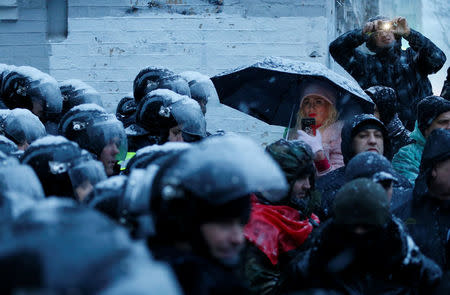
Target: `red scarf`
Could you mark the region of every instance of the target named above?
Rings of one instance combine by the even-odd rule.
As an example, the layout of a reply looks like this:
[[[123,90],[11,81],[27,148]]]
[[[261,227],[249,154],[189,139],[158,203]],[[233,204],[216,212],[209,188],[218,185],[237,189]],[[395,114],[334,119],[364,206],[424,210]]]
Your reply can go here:
[[[252,209],[249,221],[244,230],[244,234],[247,240],[251,242],[267,256],[273,265],[276,265],[280,254],[294,249],[303,244],[313,229],[309,219],[300,220],[300,215],[298,211],[291,207],[287,206],[283,206],[263,205],[252,198]],[[319,224],[319,218],[313,214],[310,216]]]

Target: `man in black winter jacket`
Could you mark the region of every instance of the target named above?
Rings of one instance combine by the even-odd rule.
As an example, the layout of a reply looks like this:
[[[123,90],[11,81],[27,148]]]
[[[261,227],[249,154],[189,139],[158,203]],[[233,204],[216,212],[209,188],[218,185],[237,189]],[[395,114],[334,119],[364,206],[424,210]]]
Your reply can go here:
[[[399,220],[392,216],[389,212],[389,204],[384,189],[378,184],[366,178],[359,178],[348,183],[341,188],[337,194],[334,209],[334,217],[324,223],[313,233],[307,250],[299,251],[291,263],[291,268],[285,271],[288,275],[282,287],[288,291],[304,291],[299,294],[346,294],[351,295],[386,294],[430,294],[438,283],[442,273],[439,267],[433,261],[422,254]]]
[[[378,85],[390,87],[397,91],[399,103],[399,118],[410,131],[414,128],[415,114],[415,105],[423,98],[432,94],[431,84],[427,76],[440,70],[446,60],[446,56],[435,44],[418,32],[409,28],[406,19],[400,17],[389,21],[386,17],[378,16],[369,20],[362,29],[356,29],[343,34],[330,44],[329,50],[334,59],[348,72],[354,77],[363,89]],[[356,48],[365,43],[374,54],[364,53]],[[406,50],[401,49],[401,38],[408,40],[410,48]]]
[[[392,160],[391,146],[387,131],[383,123],[378,119],[372,115],[368,114],[355,115],[351,120],[345,122],[341,135],[341,149],[345,165],[357,154],[365,152],[373,152],[384,155],[388,160]],[[322,221],[329,218],[332,213],[331,209],[333,204],[335,195],[339,188],[346,183],[345,174],[346,166],[343,166],[317,179],[317,189],[322,195],[322,202],[323,216],[319,216]],[[400,181],[394,185],[394,199],[399,188],[410,188],[411,186],[406,180],[397,174],[394,176]]]
[[[393,213],[398,217],[405,221],[412,236],[424,254],[428,256],[435,261],[446,271],[450,271],[450,181],[450,131],[443,129],[437,129],[432,132],[427,139],[422,157],[419,175],[416,180],[412,199]]]

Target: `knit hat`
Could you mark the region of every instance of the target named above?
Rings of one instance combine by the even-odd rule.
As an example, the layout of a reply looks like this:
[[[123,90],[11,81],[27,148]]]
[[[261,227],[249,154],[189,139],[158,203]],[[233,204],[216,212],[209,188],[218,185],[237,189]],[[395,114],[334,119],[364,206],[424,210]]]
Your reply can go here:
[[[308,80],[302,83],[302,87],[300,91],[300,96],[301,100],[300,109],[303,102],[304,98],[314,95],[321,97],[334,106],[336,102],[336,98],[338,95],[337,90],[328,82],[316,79],[312,80]]]
[[[443,113],[450,111],[450,101],[444,99],[444,98],[437,96],[428,96],[420,101],[417,106],[417,116],[418,126],[423,135],[425,134],[425,130],[430,126],[437,117]]]
[[[336,196],[334,205],[335,223],[341,225],[366,225],[383,226],[390,220],[389,204],[386,192],[381,185],[366,178],[360,178],[351,181],[344,185],[338,192]]]
[[[345,177],[346,181],[350,181],[359,178],[368,178],[376,182],[387,180],[397,181],[394,170],[391,164],[387,158],[379,154],[371,152],[364,152],[355,156],[350,160],[346,166],[345,173]]]
[[[266,147],[266,152],[278,163],[284,174],[288,183],[293,183],[299,176],[307,174],[314,174],[315,172],[313,161],[313,154],[310,147],[300,141],[289,141],[281,139]]]

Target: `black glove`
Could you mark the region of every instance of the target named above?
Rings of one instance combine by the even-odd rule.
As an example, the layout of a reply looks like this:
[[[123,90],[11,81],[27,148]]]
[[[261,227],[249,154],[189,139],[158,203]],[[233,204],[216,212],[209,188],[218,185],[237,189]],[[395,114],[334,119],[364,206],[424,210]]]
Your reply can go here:
[[[397,98],[395,90],[389,87],[379,86],[373,86],[365,90],[366,94],[368,94],[375,103],[380,114],[380,120],[386,125],[390,123],[394,116],[397,112],[398,106]]]

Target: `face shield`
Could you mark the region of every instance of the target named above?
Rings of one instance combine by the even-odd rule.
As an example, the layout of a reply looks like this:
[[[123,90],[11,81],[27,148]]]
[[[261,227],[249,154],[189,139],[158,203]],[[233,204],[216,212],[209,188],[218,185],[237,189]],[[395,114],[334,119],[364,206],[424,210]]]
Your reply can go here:
[[[255,193],[261,193],[267,200],[278,201],[286,196],[288,188],[285,177],[279,167],[262,148],[252,141],[244,137],[235,135],[226,135],[218,137],[209,138],[192,147],[181,154],[170,167],[162,171],[163,175],[157,189],[161,189],[162,198],[169,198],[176,197],[178,187],[190,192],[199,198],[203,198],[218,205],[233,199]]]
[[[80,201],[83,201],[86,197],[93,189],[95,185],[101,181],[105,180],[107,178],[104,167],[101,162],[93,160],[88,160],[86,161],[79,161],[78,163],[74,163],[68,170],[68,172],[74,192],[75,198]]]
[[[28,110],[24,109],[13,109],[10,113],[5,119],[3,124],[4,126],[5,134],[15,142],[18,144],[22,144],[26,143],[30,144],[37,139],[46,136],[46,131],[44,126],[37,116],[36,116]]]
[[[62,110],[62,103],[63,105],[62,96],[59,88],[56,83],[44,82],[39,84],[34,87],[36,87],[32,93],[33,94],[32,99],[33,101],[37,100],[41,103],[44,111],[44,115],[45,121],[54,121],[59,118],[60,114]]]
[[[153,219],[150,213],[150,202],[153,180],[159,167],[151,164],[147,169],[134,169],[131,173],[128,179],[124,194],[119,206],[119,210],[121,218],[128,227],[131,227],[132,235],[136,238],[143,238],[147,236],[155,234],[154,224]]]
[[[80,122],[80,128],[86,128],[87,136],[91,141],[94,150],[97,156],[100,156],[101,152],[106,146],[111,144],[115,144],[117,151],[115,158],[118,161],[124,160],[128,149],[126,133],[122,123],[113,115],[110,114],[106,115],[107,114],[99,116],[94,122],[84,123]],[[88,125],[86,126],[81,126],[82,125]]]
[[[174,103],[168,107],[171,113],[177,122],[180,127],[183,134],[183,139],[188,142],[196,141],[206,137],[206,121],[204,116],[198,103],[194,100],[189,98],[185,98]]]

